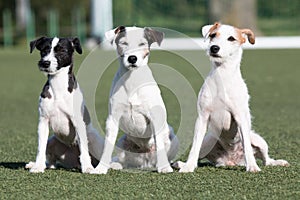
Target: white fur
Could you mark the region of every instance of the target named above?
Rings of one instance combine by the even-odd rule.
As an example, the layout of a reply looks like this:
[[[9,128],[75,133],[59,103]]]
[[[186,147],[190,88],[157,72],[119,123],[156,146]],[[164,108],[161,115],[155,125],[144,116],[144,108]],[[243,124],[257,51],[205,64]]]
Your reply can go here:
[[[147,64],[149,51],[148,42],[144,36],[144,29],[135,27],[126,27],[126,37],[121,38],[117,46],[119,55],[120,65],[119,69],[115,75],[112,85],[109,102],[109,115],[106,122],[106,136],[103,154],[99,164],[95,169],[93,173],[102,174],[106,174],[109,167],[109,165],[119,129],[123,130],[126,134],[119,140],[118,145],[121,148],[118,157],[113,160],[119,162],[125,167],[135,167],[144,168],[157,166],[158,172],[171,172],[173,171],[168,161],[175,157],[177,151],[178,143],[177,139],[167,122],[166,109],[157,84],[153,77],[150,69]],[[139,153],[133,153],[122,148],[133,148],[133,144],[142,148],[148,149],[151,152]],[[128,61],[129,56],[137,56],[136,66],[132,67]],[[115,42],[114,29],[106,34],[109,40],[113,38],[112,42]],[[129,146],[126,145],[125,138],[129,141]]]
[[[193,144],[186,163],[178,162],[174,165],[180,168],[180,172],[193,172],[197,166],[198,158],[203,158],[209,154],[216,157],[215,161],[217,166],[232,165],[246,165],[246,170],[252,172],[256,172],[260,171],[255,159],[252,147],[258,147],[261,157],[266,165],[288,165],[287,161],[271,159],[268,155],[268,146],[262,137],[252,131],[251,126],[251,116],[248,102],[249,98],[247,87],[242,77],[240,70],[240,64],[242,56],[242,50],[241,45],[246,39],[240,38],[241,34],[234,27],[226,25],[222,25],[215,30],[216,36],[210,39],[207,52],[210,58],[212,64],[212,68],[203,85],[199,93],[197,106],[198,116],[195,125]],[[237,163],[233,162],[230,158],[230,154],[238,153],[240,147],[243,147],[242,155],[245,160],[236,159]],[[214,154],[216,150],[214,147],[217,143],[224,146],[224,153],[228,153],[229,156],[221,156]],[[203,36],[207,38],[211,37],[211,31],[212,25],[203,26],[202,32]],[[220,48],[216,55],[212,55],[210,49],[214,44]],[[235,41],[228,41],[231,36],[235,38]],[[232,128],[236,123],[236,130]],[[229,134],[233,138],[226,138]]]

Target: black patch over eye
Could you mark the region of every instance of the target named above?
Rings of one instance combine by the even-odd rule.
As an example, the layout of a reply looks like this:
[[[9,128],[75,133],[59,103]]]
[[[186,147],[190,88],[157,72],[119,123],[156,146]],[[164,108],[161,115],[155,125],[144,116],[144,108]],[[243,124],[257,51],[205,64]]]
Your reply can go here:
[[[216,33],[213,33],[208,36],[212,39],[216,37]]]
[[[50,46],[46,46],[42,48],[40,52],[41,56],[44,57],[45,56],[50,52],[51,48]]]
[[[227,40],[232,42],[236,40],[233,36],[230,36]]]
[[[57,52],[61,50],[61,47],[60,46],[56,46],[55,48],[54,46],[54,51]]]
[[[50,52],[51,48],[50,46],[46,46],[42,48],[41,51],[43,51],[48,52],[46,51]]]
[[[66,52],[67,50],[68,49],[61,47],[63,46],[56,46],[54,49],[55,52]]]
[[[47,54],[47,52],[45,51],[41,51],[40,54],[42,57],[46,56]]]

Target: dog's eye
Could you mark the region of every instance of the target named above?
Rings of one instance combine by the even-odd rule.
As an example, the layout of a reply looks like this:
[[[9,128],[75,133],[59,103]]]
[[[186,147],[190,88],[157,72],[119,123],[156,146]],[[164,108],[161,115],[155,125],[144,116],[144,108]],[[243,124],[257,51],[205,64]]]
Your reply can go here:
[[[128,46],[128,43],[126,42],[120,42],[119,44],[124,46]]]
[[[212,39],[216,37],[216,33],[213,33],[208,36]]]
[[[41,48],[41,51],[46,51],[44,52],[49,51],[51,50],[51,46],[45,46]]]
[[[61,51],[62,49],[62,47],[61,46],[57,46],[54,48],[54,51],[58,52],[56,51]]]
[[[47,51],[42,50],[40,53],[41,57],[43,57],[47,55]]]
[[[138,45],[139,46],[145,46],[146,44],[147,43],[143,42]]]
[[[49,45],[49,47],[47,46],[43,48],[40,50],[40,54],[43,58],[45,56],[50,52],[51,48]]]
[[[233,36],[231,36],[228,38],[229,39],[227,40],[232,42],[236,40]]]

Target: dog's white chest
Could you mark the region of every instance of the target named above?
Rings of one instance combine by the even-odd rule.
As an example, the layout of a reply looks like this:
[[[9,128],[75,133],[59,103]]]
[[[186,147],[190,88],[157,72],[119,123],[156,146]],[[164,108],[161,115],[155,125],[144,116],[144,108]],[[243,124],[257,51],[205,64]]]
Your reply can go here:
[[[133,95],[129,97],[127,102],[123,104],[122,114],[120,120],[120,127],[124,132],[133,136],[140,136],[144,135],[144,136],[148,134],[147,131],[149,123],[149,119],[147,117],[147,105],[145,105],[139,97],[138,94],[133,94]]]
[[[53,131],[56,136],[62,141],[67,144],[72,144],[76,141],[75,140],[76,135],[74,127],[67,114],[68,112],[68,105],[62,100],[56,100],[53,98],[49,99],[45,99],[41,98],[40,103],[40,114],[46,117],[49,121],[49,125]]]

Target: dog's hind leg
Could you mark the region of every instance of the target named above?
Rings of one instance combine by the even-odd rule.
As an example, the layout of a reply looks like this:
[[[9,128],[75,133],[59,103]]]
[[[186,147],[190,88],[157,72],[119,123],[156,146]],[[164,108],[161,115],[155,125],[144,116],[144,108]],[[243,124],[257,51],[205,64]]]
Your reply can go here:
[[[211,133],[208,132],[205,136],[202,143],[199,155],[199,159],[202,159],[206,157],[213,149],[216,144],[217,144],[218,140],[217,136],[215,136]]]
[[[100,136],[98,132],[92,125],[93,124],[89,124],[87,127],[87,135],[88,139],[89,153],[95,158],[99,161],[101,158],[103,152],[104,144],[104,139]]]
[[[93,166],[97,166],[102,155],[104,146],[104,139],[100,136],[98,132],[92,125],[93,124],[89,124],[87,127],[88,144],[89,148],[89,152],[91,156]],[[122,169],[122,165],[118,163],[119,162],[113,160],[110,165],[110,168],[117,170]]]
[[[58,159],[57,156],[56,148],[55,148],[58,142],[59,142],[55,136],[53,136],[49,138],[47,143],[46,154],[46,164],[47,168],[54,169],[56,168],[56,163]]]
[[[58,163],[63,167],[69,169],[75,168],[78,169],[80,168],[79,156],[80,154],[78,145],[68,146],[65,144],[61,142],[54,136],[53,136],[48,140],[46,152],[47,162],[47,167],[52,169],[56,168],[57,163]]]
[[[251,140],[251,144],[254,149],[255,155],[255,156],[263,161],[264,165],[269,166],[289,166],[289,164],[287,161],[283,160],[276,160],[269,157],[268,152],[268,146],[265,140],[259,135],[253,131],[252,130],[250,134]]]
[[[174,133],[173,127],[169,126],[169,136],[170,144],[168,148],[167,147],[167,152],[168,160],[171,161],[173,160],[171,159],[174,159],[179,149],[179,143],[178,139]]]

